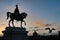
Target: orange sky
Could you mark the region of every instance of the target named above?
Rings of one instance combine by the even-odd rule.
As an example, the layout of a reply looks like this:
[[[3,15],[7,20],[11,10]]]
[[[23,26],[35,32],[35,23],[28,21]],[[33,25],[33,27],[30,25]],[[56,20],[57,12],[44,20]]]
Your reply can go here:
[[[5,25],[0,25],[0,35],[2,35],[2,31],[5,29]]]

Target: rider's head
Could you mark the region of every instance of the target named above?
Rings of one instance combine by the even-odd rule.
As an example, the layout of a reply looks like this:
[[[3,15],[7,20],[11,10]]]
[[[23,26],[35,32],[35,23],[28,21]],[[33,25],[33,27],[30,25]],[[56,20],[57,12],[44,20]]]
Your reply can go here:
[[[16,8],[18,8],[18,5],[16,3]]]

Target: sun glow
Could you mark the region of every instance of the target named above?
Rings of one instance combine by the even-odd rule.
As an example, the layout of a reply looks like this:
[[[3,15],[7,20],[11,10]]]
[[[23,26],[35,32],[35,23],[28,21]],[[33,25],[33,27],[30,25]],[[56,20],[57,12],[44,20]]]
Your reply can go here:
[[[5,30],[5,25],[3,24],[4,25],[0,25],[0,36],[3,35],[2,31]]]

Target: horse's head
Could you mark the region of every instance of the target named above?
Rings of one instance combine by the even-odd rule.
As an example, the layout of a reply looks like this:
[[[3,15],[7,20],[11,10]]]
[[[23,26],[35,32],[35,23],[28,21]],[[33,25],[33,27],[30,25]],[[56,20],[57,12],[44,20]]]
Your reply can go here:
[[[23,12],[20,14],[24,17],[22,18],[26,18],[27,14],[28,13]]]

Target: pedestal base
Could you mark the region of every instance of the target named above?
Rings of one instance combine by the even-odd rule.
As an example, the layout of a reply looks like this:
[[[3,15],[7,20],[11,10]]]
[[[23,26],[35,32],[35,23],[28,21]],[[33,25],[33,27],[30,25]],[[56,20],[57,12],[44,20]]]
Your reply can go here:
[[[17,27],[6,27],[5,31],[2,31],[4,35],[4,40],[28,40],[28,38],[27,34],[28,32],[27,33],[26,28],[21,27],[23,28]]]

